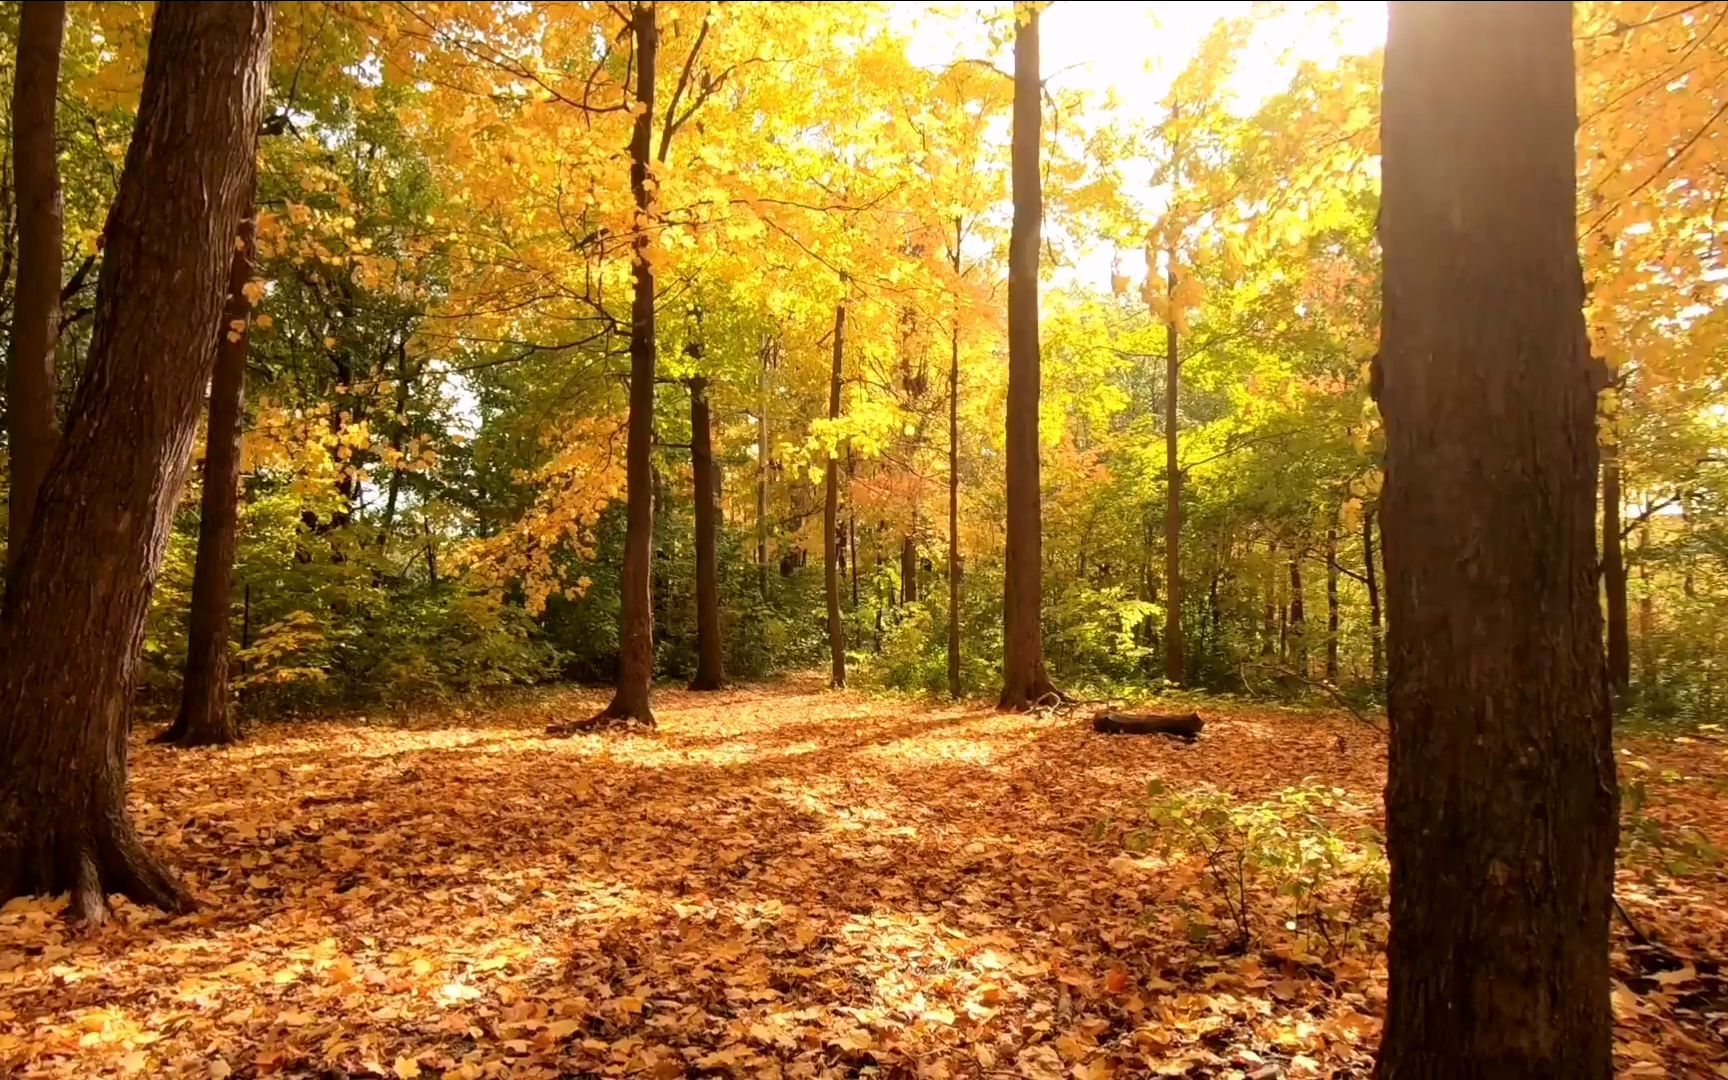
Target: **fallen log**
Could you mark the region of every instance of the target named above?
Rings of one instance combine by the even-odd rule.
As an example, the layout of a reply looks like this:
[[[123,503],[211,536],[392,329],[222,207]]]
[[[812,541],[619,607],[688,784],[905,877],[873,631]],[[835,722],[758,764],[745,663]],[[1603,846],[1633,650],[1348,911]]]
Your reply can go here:
[[[1105,734],[1126,734],[1130,735],[1153,734],[1179,737],[1191,742],[1196,740],[1204,727],[1204,722],[1198,713],[1180,714],[1136,714],[1106,711],[1095,715],[1092,722],[1094,731]]]

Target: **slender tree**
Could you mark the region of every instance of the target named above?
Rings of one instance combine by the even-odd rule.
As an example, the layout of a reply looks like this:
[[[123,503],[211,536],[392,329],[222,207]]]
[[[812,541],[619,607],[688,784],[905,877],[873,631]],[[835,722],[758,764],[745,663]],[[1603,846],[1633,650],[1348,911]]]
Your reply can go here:
[[[1341,624],[1340,611],[1338,553],[1338,534],[1339,514],[1335,508],[1328,522],[1327,539],[1327,567],[1326,586],[1328,635],[1326,644],[1325,677],[1329,683],[1336,684],[1339,677],[1339,637]]]
[[[1000,699],[1002,709],[1024,709],[1055,693],[1044,664],[1041,617],[1041,509],[1039,443],[1040,349],[1038,322],[1038,275],[1042,206],[1040,163],[1042,86],[1039,70],[1038,11],[1034,4],[1017,2],[1011,148],[1013,215],[1010,237],[1008,300],[1009,371],[1006,428],[1006,551],[1004,619],[1004,684]]]
[[[1304,680],[1308,677],[1309,656],[1306,637],[1306,623],[1304,597],[1304,585],[1301,569],[1301,552],[1293,548],[1287,566],[1289,583],[1288,628],[1294,666]]]
[[[1364,578],[1369,606],[1371,642],[1371,668],[1374,686],[1379,687],[1383,684],[1384,666],[1381,598],[1376,564],[1374,532],[1374,511],[1372,507],[1364,508],[1362,527]]]
[[[198,541],[188,625],[188,648],[177,720],[157,740],[185,747],[229,744],[239,740],[239,726],[230,705],[230,653],[229,626],[231,577],[236,545],[245,372],[251,305],[246,289],[251,280],[255,243],[255,222],[250,216],[241,222],[233,255],[221,330],[217,336],[215,369],[210,392]]]
[[[839,527],[839,472],[838,449],[829,450],[825,468],[824,527],[824,563],[826,598],[827,628],[831,660],[831,688],[840,689],[846,686],[846,665],[844,628],[841,615],[839,569],[840,532]],[[846,307],[843,302],[836,305],[833,330],[832,359],[829,384],[828,417],[831,421],[839,419],[841,407]]]
[[[653,637],[652,576],[654,502],[652,453],[657,359],[655,332],[655,271],[649,257],[653,196],[650,186],[658,41],[655,3],[636,1],[630,7],[636,79],[636,112],[629,149],[637,226],[633,243],[629,397],[626,450],[626,535],[620,576],[621,606],[617,682],[613,699],[599,714],[585,721],[550,725],[549,733],[560,734],[622,726],[655,726],[650,700],[655,654]]]
[[[1571,12],[1567,3],[1392,3],[1385,63],[1381,240],[1384,253],[1384,320],[1378,397],[1387,433],[1386,482],[1381,510],[1389,623],[1390,753],[1386,796],[1391,877],[1390,986],[1379,1064],[1380,1077],[1608,1077],[1611,1073],[1608,938],[1618,802],[1603,654],[1594,526],[1598,450],[1595,429],[1597,379],[1586,347],[1575,217],[1574,72]]]
[[[17,559],[7,609],[0,621],[0,896],[69,890],[74,917],[101,920],[109,891],[177,910],[187,899],[169,872],[146,851],[127,814],[125,792],[127,723],[148,605],[196,429],[197,412],[214,362],[213,331],[219,324],[237,224],[250,199],[269,48],[271,6],[267,3],[184,3],[157,7],[137,118],[108,224],[87,368],[69,412],[65,438],[42,488],[36,520]]]
[[[54,0],[21,5],[13,93],[13,151],[18,228],[18,253],[12,355],[8,366],[7,405],[10,464],[8,567],[15,567],[33,521],[38,495],[57,445],[55,352],[59,333],[63,216],[56,143],[57,90],[65,21],[65,3]]]
[[[961,561],[959,546],[959,450],[960,320],[957,309],[951,329],[951,356],[949,372],[948,491],[948,569],[949,603],[947,635],[947,673],[950,698],[957,699],[961,696],[961,635],[960,631]],[[955,217],[955,234],[952,252],[953,268],[957,278],[961,273],[962,221]]]
[[[1181,494],[1183,477],[1179,463],[1179,399],[1181,364],[1179,332],[1174,319],[1175,273],[1175,251],[1168,252],[1166,283],[1172,314],[1166,321],[1166,362],[1164,404],[1164,427],[1166,466],[1165,563],[1165,639],[1164,643],[1165,677],[1170,683],[1181,684],[1185,676],[1185,643],[1181,618],[1182,586],[1180,571],[1180,544],[1182,517]]]
[[[759,593],[765,601],[769,592],[768,547],[769,533],[769,522],[768,518],[771,450],[769,410],[770,404],[770,371],[776,345],[774,339],[765,337],[759,355],[758,400],[756,514],[756,553]]]
[[[713,454],[707,378],[695,377],[690,380],[693,473],[694,477],[697,623],[698,649],[697,667],[690,689],[700,691],[718,690],[724,686],[722,645],[718,591],[716,467]]]
[[[1600,548],[1603,583],[1606,601],[1606,657],[1610,684],[1617,693],[1624,693],[1630,685],[1630,667],[1628,581],[1621,524],[1622,482],[1618,444],[1611,438],[1601,449],[1601,527]]]

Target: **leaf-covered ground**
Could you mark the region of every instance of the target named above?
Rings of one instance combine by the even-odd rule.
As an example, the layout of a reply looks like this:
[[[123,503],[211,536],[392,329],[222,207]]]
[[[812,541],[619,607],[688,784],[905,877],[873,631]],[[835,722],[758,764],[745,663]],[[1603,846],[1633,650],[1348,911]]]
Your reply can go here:
[[[1291,918],[1288,898],[1254,894],[1255,940],[1230,948],[1227,916],[1199,860],[1127,844],[1156,777],[1172,793],[1211,784],[1249,805],[1297,784],[1334,792],[1326,819],[1341,830],[1375,824],[1385,756],[1379,736],[1353,719],[1271,711],[1216,710],[1199,744],[1091,735],[1079,717],[1002,716],[978,707],[935,707],[794,683],[711,695],[659,694],[660,733],[650,737],[543,737],[545,722],[593,712],[600,696],[557,691],[482,713],[458,711],[266,726],[235,750],[179,752],[136,744],[134,813],[201,899],[198,913],[174,919],[119,903],[115,920],[95,934],[70,932],[52,901],[16,901],[0,912],[0,1071],[19,1076],[828,1076],[1029,1077],[1366,1075],[1384,996],[1383,907],[1358,904],[1359,924],[1327,943]],[[1663,834],[1723,840],[1728,745],[1631,740],[1626,773],[1647,783],[1647,845],[1628,857],[1619,892],[1651,947],[1616,923],[1617,1062],[1627,1075],[1725,1075],[1728,996],[1715,962],[1728,954],[1728,882],[1719,864],[1689,860],[1675,873]]]

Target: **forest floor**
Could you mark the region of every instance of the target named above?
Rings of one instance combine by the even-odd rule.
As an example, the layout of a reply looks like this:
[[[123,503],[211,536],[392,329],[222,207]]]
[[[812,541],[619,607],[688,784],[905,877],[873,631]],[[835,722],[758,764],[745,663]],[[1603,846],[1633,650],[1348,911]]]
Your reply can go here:
[[[661,692],[656,735],[545,738],[544,724],[594,712],[603,697],[587,691],[547,691],[497,706],[264,725],[240,748],[185,752],[134,744],[132,794],[138,824],[199,897],[199,911],[174,918],[119,902],[108,926],[85,934],[68,928],[55,901],[15,901],[0,911],[0,1074],[23,1076],[361,1077],[812,1076],[1034,1077],[1367,1075],[1384,999],[1384,905],[1374,881],[1380,853],[1361,839],[1376,823],[1386,755],[1381,734],[1349,716],[1220,705],[1197,743],[1091,734],[1082,714],[1020,716],[823,689],[795,680],[709,695]],[[1623,774],[1648,796],[1622,863],[1618,895],[1652,947],[1615,921],[1616,1061],[1624,1076],[1728,1076],[1728,991],[1717,963],[1728,957],[1728,872],[1684,837],[1728,848],[1728,743],[1709,731],[1686,741],[1650,736],[1622,740]],[[1224,891],[1209,868],[1232,867],[1237,841],[1248,845],[1246,894]],[[1213,861],[1181,851],[1209,837],[1221,843]]]

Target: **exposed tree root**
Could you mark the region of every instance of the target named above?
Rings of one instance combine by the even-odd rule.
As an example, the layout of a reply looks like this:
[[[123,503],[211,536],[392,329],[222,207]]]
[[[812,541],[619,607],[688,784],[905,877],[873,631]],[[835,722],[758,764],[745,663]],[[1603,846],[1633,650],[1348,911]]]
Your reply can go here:
[[[555,737],[567,737],[578,734],[600,734],[607,733],[630,734],[645,734],[656,729],[656,721],[651,713],[645,716],[621,714],[610,708],[596,715],[582,720],[556,723],[550,725],[544,730],[547,735]]]
[[[237,735],[197,730],[177,723],[151,739],[151,743],[184,749],[233,745],[240,741]]]
[[[68,894],[67,917],[74,921],[93,926],[102,924],[108,916],[108,894],[123,894],[135,903],[177,913],[192,910],[193,902],[164,864],[146,849],[128,820],[108,818],[94,830],[79,828],[52,828],[21,831],[0,848],[0,901],[18,896]]]

